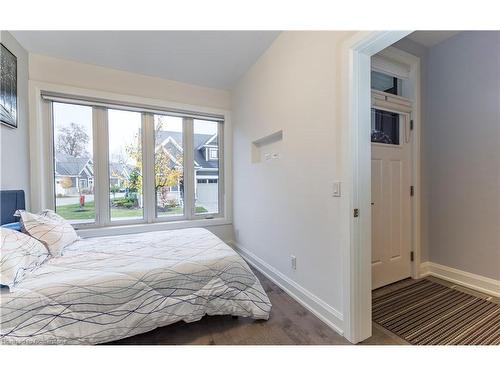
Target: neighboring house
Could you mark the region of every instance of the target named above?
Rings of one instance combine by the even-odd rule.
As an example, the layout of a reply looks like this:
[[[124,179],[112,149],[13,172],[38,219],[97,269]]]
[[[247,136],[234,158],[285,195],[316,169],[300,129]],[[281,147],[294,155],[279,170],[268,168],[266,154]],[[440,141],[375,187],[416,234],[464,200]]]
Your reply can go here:
[[[94,184],[94,177],[93,164],[91,158],[87,157],[77,157],[61,154],[57,154],[55,158],[55,189],[56,195],[76,195],[83,191],[93,192]]]
[[[194,134],[193,138],[195,171],[195,196],[199,204],[208,207],[215,205],[214,209],[216,209],[218,200],[219,156],[218,138],[217,135],[203,134]],[[157,133],[156,146],[156,152],[161,146],[170,157],[172,163],[172,167],[182,169],[182,133],[170,131],[160,131]],[[174,196],[179,190],[180,181],[179,185],[170,189]]]
[[[197,203],[211,210],[216,210],[218,202],[219,152],[217,135],[201,134],[195,134],[193,138],[194,145],[195,181],[195,195]],[[56,158],[55,173],[56,195],[77,195],[81,192],[93,192],[94,184],[94,174],[92,160],[88,157],[74,157],[57,153]],[[159,131],[157,135],[156,151],[162,147],[170,159],[169,168],[182,170],[182,133],[169,131]],[[110,186],[125,187],[133,167],[116,162],[110,164]],[[177,186],[167,188],[168,199],[174,199],[180,202],[182,198],[181,193],[182,180],[179,180]]]
[[[55,174],[56,194],[67,195],[77,195],[81,192],[86,192],[93,193],[94,185],[94,172],[92,160],[88,157],[74,157],[62,154],[56,154]],[[134,167],[120,163],[110,163],[110,186],[117,186],[124,189]]]
[[[110,172],[110,186],[117,186],[121,189],[124,189],[126,187],[126,183],[129,179],[131,173],[133,169],[133,167],[126,165],[122,163],[113,162],[109,164]]]

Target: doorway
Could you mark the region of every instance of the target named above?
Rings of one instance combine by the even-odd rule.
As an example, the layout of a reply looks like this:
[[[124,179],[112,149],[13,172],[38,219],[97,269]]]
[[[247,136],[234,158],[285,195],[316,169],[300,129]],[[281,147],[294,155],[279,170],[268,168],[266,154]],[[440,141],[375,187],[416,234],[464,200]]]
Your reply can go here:
[[[346,240],[344,262],[345,271],[344,280],[346,291],[344,298],[344,335],[354,344],[371,336],[372,328],[372,200],[372,164],[371,119],[372,98],[370,85],[371,57],[384,50],[411,32],[391,32],[359,32],[346,41],[342,48],[343,61],[341,74],[345,100],[341,117],[344,127],[346,143],[344,152],[345,160],[346,182],[350,187],[344,213],[349,226],[347,230],[349,234]],[[419,157],[413,157],[411,161],[411,178],[414,194],[411,203],[411,248],[414,253],[410,276],[416,278],[420,277],[417,265],[420,261],[420,170]],[[419,121],[420,63],[419,59],[407,53],[390,50],[388,56],[396,54],[410,66],[408,91],[414,93],[412,119],[415,127],[412,136],[412,152],[418,152],[420,145]]]
[[[411,264],[413,260],[412,241],[412,200],[414,192],[412,168],[412,159],[419,156],[413,146],[413,127],[414,103],[419,94],[415,90],[416,86],[410,77],[411,65],[407,56],[403,59],[402,50],[390,47],[371,57],[371,202],[372,228],[372,289],[376,289],[402,280],[411,276]]]

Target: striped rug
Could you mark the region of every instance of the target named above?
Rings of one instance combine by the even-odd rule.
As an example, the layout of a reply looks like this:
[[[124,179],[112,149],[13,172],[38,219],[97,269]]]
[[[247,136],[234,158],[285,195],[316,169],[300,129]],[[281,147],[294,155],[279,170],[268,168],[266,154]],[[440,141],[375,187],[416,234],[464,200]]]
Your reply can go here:
[[[375,298],[372,301],[372,307],[373,321],[412,344],[419,345],[496,345],[500,344],[500,305],[482,298],[473,296],[425,279]]]

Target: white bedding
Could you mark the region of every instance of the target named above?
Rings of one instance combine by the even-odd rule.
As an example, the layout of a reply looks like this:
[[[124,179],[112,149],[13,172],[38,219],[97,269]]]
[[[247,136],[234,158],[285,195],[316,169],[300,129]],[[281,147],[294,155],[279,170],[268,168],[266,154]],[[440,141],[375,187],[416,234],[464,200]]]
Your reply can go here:
[[[0,303],[0,342],[4,344],[94,344],[112,341],[141,333],[182,320],[188,322],[199,320],[205,315],[234,315],[268,320],[271,304],[259,282],[242,258],[233,250],[206,229],[188,229],[85,239],[78,241],[66,248],[64,256],[52,259],[28,276],[9,293],[2,293]]]

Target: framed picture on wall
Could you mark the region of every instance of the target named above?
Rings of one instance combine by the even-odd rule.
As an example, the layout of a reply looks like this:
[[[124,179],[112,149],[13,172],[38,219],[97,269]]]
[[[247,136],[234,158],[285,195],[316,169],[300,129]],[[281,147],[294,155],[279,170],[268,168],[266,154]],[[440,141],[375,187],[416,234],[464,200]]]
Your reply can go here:
[[[1,48],[0,49],[0,123],[10,127],[17,128],[17,59],[15,55],[7,49],[4,45],[0,43]]]

